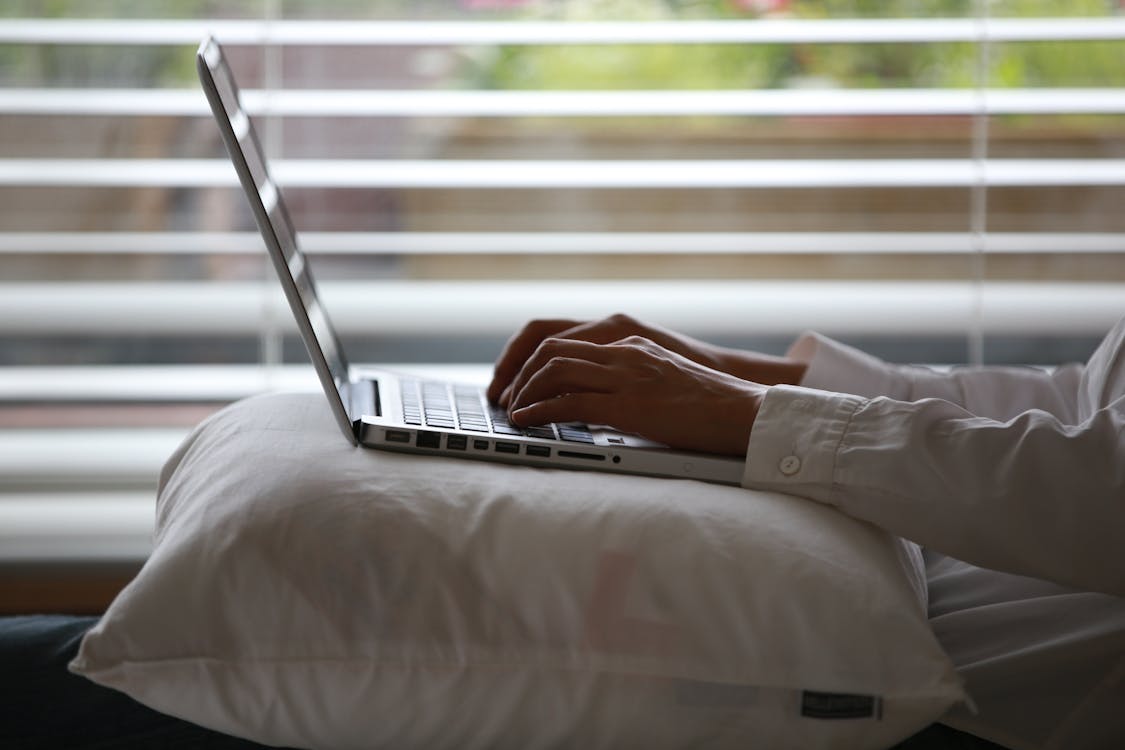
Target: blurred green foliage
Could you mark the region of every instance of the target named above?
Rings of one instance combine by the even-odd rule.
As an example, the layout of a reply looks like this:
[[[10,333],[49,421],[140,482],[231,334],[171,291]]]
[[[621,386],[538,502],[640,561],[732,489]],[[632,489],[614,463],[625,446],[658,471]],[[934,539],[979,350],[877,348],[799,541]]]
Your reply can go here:
[[[464,51],[464,64],[447,86],[469,88],[553,90],[577,89],[753,89],[807,86],[842,88],[961,88],[978,86],[979,52],[976,45],[964,43],[926,44],[783,44],[506,46]],[[256,18],[272,12],[284,18],[503,19],[576,21],[593,20],[623,21],[749,19],[771,14],[797,18],[972,18],[986,1],[991,17],[1111,16],[1121,12],[1115,0],[651,0],[462,0],[456,3],[434,0],[3,0],[0,17],[75,18]],[[0,81],[10,85],[80,86],[87,85],[186,86],[195,81],[190,50],[173,47],[109,47],[66,45],[0,45]],[[989,85],[1001,87],[1125,87],[1125,41],[994,44],[988,51]]]
[[[0,44],[0,84],[33,87],[84,87],[125,85],[143,87],[184,86],[195,80],[193,50],[164,46],[148,46],[82,45]],[[222,16],[221,11],[230,12],[236,6],[253,4],[260,12],[260,1],[225,2],[221,0],[3,0],[0,12],[0,24],[4,17],[51,19],[157,19],[202,18]]]
[[[480,68],[477,86],[501,89],[590,89],[657,88],[710,89],[781,88],[809,84],[842,88],[916,87],[961,88],[978,86],[978,47],[967,43],[926,44],[710,45],[650,46],[512,46],[502,48]],[[640,20],[758,18],[763,7],[783,8],[786,17],[832,19],[859,18],[973,18],[978,8],[977,0],[793,0],[775,3],[731,0],[665,0],[585,0],[542,6],[532,17],[557,20]],[[1090,86],[1113,87],[1125,85],[1125,41],[994,44],[988,52],[989,85],[1004,87]],[[1108,0],[1003,0],[989,3],[989,14],[996,17],[1102,17],[1114,14],[1116,4]]]

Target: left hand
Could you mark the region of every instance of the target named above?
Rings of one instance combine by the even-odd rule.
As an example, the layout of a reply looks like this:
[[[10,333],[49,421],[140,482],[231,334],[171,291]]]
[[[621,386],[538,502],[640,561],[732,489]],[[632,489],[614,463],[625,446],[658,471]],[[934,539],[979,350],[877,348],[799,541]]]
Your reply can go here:
[[[766,387],[709,368],[636,335],[607,344],[597,344],[580,340],[549,338],[542,341],[512,382],[509,412],[512,423],[522,426],[573,421],[603,424],[684,450],[741,456],[747,451],[751,428]]]

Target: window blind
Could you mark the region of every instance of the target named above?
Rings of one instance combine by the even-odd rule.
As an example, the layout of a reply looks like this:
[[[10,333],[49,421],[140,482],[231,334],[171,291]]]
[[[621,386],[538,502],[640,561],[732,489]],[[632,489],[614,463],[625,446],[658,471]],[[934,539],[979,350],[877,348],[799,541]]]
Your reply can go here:
[[[322,286],[329,312],[358,359],[488,362],[505,336],[531,315],[597,316],[622,310],[725,342],[775,349],[806,327],[823,330],[901,360],[1054,362],[1082,354],[1122,313],[1125,296],[1125,151],[1125,93],[1119,72],[1125,20],[1112,4],[1078,3],[1069,18],[1025,17],[1022,3],[960,4],[959,16],[898,18],[808,17],[801,3],[772,3],[766,18],[732,3],[676,14],[655,7],[644,18],[540,18],[530,6],[450,10],[451,18],[422,18],[405,3],[394,18],[358,18],[351,5],[327,3],[317,18],[267,2],[231,5],[226,19],[194,18],[188,3],[176,18],[0,18],[0,335],[5,353],[0,379],[0,559],[137,556],[144,545],[105,543],[104,524],[81,528],[105,508],[148,515],[158,466],[191,424],[229,400],[274,387],[313,387],[313,380],[192,73],[193,49],[210,32],[226,45]],[[70,533],[58,534],[60,517],[74,521]]]

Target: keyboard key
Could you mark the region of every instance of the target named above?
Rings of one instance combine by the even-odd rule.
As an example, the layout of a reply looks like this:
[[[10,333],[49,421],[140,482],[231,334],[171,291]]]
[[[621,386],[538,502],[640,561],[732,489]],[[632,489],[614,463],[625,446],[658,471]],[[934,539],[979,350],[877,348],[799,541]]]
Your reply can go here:
[[[555,433],[549,424],[544,426],[536,426],[525,428],[523,432],[527,436],[546,439],[555,439]]]
[[[560,426],[559,429],[559,435],[561,439],[570,442],[576,442],[588,444],[594,444],[595,440],[589,431]]]
[[[449,385],[443,382],[402,380],[403,422],[413,425],[426,425],[446,429],[458,428],[467,432],[488,433],[510,436],[526,436],[551,440],[560,439],[575,443],[594,444],[595,440],[583,424],[547,425],[519,428],[511,424],[504,409],[493,406],[484,399],[481,389],[469,386]]]

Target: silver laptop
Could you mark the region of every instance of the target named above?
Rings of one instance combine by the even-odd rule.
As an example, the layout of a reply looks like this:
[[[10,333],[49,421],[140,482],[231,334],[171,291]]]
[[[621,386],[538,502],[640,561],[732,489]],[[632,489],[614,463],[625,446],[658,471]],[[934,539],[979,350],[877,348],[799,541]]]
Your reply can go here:
[[[635,436],[581,424],[552,424],[522,429],[510,425],[503,410],[488,403],[481,387],[406,376],[367,366],[349,366],[339,340],[316,293],[314,282],[277,184],[271,178],[264,155],[250,119],[242,107],[236,83],[217,41],[208,37],[197,51],[197,65],[201,82],[312,361],[332,411],[344,435],[352,443],[378,449],[552,467],[695,479],[739,485],[743,470],[742,460],[711,455],[678,452]]]

